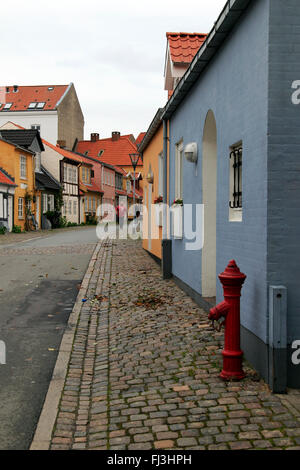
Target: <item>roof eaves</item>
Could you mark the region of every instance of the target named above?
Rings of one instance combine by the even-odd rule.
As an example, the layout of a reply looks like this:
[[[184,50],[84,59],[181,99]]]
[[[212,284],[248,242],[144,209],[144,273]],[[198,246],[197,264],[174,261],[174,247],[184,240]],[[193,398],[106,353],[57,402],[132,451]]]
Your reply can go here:
[[[42,165],[41,164],[41,168],[44,173],[56,184],[60,187],[62,187],[62,185],[48,170]]]
[[[26,148],[22,147],[18,145],[13,142],[3,138],[1,135],[1,131],[0,134],[0,140],[13,146],[17,149],[21,150],[25,152],[29,153],[33,155],[36,155],[36,153]]]
[[[177,86],[174,91],[170,99],[166,105],[162,117],[163,120],[169,119],[187,94],[203,70],[208,64],[219,48],[226,39],[233,28],[252,0],[228,0],[222,11],[209,34],[192,61],[189,67]]]
[[[138,150],[139,152],[143,152],[150,142],[152,138],[153,137],[160,126],[162,121],[162,116],[164,109],[165,108],[159,108],[152,121],[143,139],[139,145],[138,146]]]

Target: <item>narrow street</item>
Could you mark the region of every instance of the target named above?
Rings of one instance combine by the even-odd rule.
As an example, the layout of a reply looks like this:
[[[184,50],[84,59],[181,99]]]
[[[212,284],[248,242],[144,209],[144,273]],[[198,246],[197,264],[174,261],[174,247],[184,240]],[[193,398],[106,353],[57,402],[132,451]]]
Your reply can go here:
[[[43,410],[43,425],[35,436],[34,449],[47,449],[148,450],[160,449],[199,450],[300,449],[300,402],[297,394],[293,406],[271,393],[269,388],[248,363],[244,363],[245,379],[239,382],[224,382],[219,376],[222,365],[223,333],[213,330],[206,313],[176,286],[173,280],[162,281],[160,268],[142,248],[140,241],[118,240],[99,243],[85,279],[85,302],[78,305],[78,316],[65,367],[66,380],[62,379],[57,402],[50,397]],[[48,417],[54,414],[53,428]]]
[[[48,388],[57,356],[60,343],[82,279],[97,241],[95,227],[49,232],[45,235],[25,241],[9,243],[9,236],[6,244],[0,243],[0,339],[6,343],[6,365],[0,365],[0,433],[1,449],[28,449],[30,445]]]

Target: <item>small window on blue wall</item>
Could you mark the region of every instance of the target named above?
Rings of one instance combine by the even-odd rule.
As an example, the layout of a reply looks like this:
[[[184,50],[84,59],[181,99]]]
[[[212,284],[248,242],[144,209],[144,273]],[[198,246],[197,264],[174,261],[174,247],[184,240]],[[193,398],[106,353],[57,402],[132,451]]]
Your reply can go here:
[[[229,220],[233,222],[242,222],[242,171],[243,149],[242,142],[238,143],[230,148],[229,165],[230,170],[229,179]]]

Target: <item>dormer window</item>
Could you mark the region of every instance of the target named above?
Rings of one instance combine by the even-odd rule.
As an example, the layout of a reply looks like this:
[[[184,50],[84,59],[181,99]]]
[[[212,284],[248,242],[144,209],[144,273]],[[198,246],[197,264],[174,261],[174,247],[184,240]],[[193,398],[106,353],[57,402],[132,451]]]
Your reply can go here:
[[[31,102],[28,107],[28,109],[43,109],[45,105],[45,102]]]
[[[98,157],[101,157],[103,155],[104,151],[105,150],[100,150],[98,154]]]
[[[48,91],[53,91],[54,89],[54,87],[48,87]]]
[[[89,152],[90,151],[87,151],[83,154],[86,156],[88,156]]]

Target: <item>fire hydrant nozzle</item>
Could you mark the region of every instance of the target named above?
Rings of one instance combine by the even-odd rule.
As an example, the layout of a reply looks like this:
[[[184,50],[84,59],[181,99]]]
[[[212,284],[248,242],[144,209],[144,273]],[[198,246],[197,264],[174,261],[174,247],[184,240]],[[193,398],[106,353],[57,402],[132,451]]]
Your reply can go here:
[[[209,318],[212,322],[212,324],[213,328],[217,330],[218,332],[221,331],[222,326],[225,325],[226,321],[226,317],[229,311],[230,305],[225,301],[224,301],[218,305],[210,310]],[[218,326],[216,327],[214,322],[218,322]]]
[[[223,273],[218,276],[223,286],[224,294],[224,301],[214,308],[210,310],[209,319],[213,321],[218,321],[220,327],[218,331],[220,331],[223,324],[225,324],[225,346],[223,352],[223,369],[220,375],[224,380],[228,380],[232,379],[239,380],[245,377],[242,367],[242,363],[243,353],[240,348],[240,299],[242,286],[246,278],[245,274],[241,273],[234,260],[231,260]],[[223,322],[219,321],[224,318]]]

